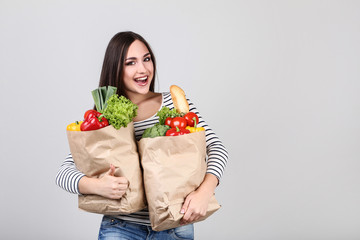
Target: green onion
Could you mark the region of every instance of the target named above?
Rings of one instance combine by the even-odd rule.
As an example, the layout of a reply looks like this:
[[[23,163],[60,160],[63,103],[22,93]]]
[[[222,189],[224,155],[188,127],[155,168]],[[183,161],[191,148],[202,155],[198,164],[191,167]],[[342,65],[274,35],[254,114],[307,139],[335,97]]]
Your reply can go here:
[[[117,88],[112,86],[104,86],[96,89],[91,92],[93,97],[96,108],[96,109],[98,112],[103,113],[104,110],[107,106],[107,101],[112,95],[116,93]]]

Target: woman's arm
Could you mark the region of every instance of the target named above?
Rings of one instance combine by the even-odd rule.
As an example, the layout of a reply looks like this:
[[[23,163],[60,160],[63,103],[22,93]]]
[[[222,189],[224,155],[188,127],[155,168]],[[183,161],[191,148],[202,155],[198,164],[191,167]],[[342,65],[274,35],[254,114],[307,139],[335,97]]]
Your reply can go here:
[[[56,184],[63,189],[68,192],[76,194],[80,194],[79,187],[79,180],[85,176],[85,174],[81,173],[76,167],[71,154],[69,154],[64,161],[60,167],[60,168],[56,176]]]
[[[93,194],[102,196],[111,199],[120,199],[128,188],[128,180],[124,177],[114,177],[115,167],[111,164],[108,172],[100,178],[90,178],[86,176],[82,177],[79,182],[79,192],[83,194]]]
[[[222,142],[212,129],[208,125],[203,118],[193,103],[188,99],[190,111],[195,113],[199,116],[199,120],[198,127],[205,127],[206,142],[207,156],[208,157],[207,162],[207,169],[206,173],[213,174],[217,178],[219,182],[223,174],[227,164],[228,158],[228,153],[225,147]]]
[[[90,178],[86,176],[77,169],[70,153],[61,166],[56,176],[56,184],[65,190],[71,193],[80,194],[93,194],[102,196],[108,198],[114,199],[118,199],[122,197],[126,190],[128,186],[128,182],[126,178],[122,177],[114,177],[115,166],[111,165],[109,171],[104,175],[100,178]]]
[[[193,192],[188,195],[185,201],[181,210],[181,213],[184,213],[181,223],[186,224],[197,220],[206,214],[209,202],[215,191],[216,186],[219,184],[220,179],[222,176],[227,163],[228,157],[228,153],[221,141],[206,123],[197,110],[193,103],[188,100],[190,109],[190,111],[196,113],[199,118],[199,122],[198,126],[205,128],[206,141],[207,153],[208,157],[207,162],[207,169],[206,174],[203,181],[199,187]]]

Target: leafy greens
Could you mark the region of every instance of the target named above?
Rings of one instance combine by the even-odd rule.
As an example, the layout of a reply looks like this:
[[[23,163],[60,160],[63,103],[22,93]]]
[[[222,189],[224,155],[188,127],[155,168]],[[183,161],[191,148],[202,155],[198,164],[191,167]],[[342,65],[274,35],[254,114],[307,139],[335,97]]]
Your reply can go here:
[[[130,101],[130,100],[123,96],[119,96],[118,94],[113,94],[112,96],[107,99],[106,103],[107,105],[103,112],[102,112],[105,117],[108,121],[110,125],[112,125],[115,129],[119,129],[122,127],[127,127],[128,124],[132,121],[135,116],[136,118],[138,106]]]
[[[117,89],[116,87],[110,86],[103,86],[96,89],[91,92],[95,103],[96,109],[97,111],[102,112],[107,106],[107,101],[112,95],[116,93]]]

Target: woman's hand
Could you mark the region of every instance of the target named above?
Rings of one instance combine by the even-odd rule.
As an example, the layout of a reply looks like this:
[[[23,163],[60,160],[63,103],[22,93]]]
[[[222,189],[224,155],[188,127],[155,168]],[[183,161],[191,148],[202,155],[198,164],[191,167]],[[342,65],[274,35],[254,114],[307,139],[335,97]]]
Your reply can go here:
[[[112,199],[120,199],[128,188],[128,180],[124,177],[114,177],[115,167],[111,164],[108,172],[100,178],[99,179],[99,183],[100,187],[98,189],[97,194],[104,197]]]
[[[79,189],[80,193],[85,194],[93,194],[102,196],[111,199],[120,199],[126,191],[128,187],[128,180],[124,177],[114,177],[115,167],[111,164],[108,172],[99,179],[86,177],[81,178],[79,182]]]
[[[197,220],[202,217],[206,215],[207,210],[209,201],[211,196],[210,197],[207,193],[196,190],[192,192],[186,197],[185,202],[180,213],[184,213],[184,215],[182,219],[181,220],[180,224],[185,225]]]
[[[185,225],[197,220],[202,217],[206,215],[210,199],[214,193],[214,191],[218,183],[218,179],[212,174],[207,174],[204,179],[203,183],[199,187],[198,189],[192,192],[187,196],[180,212],[184,214],[183,218],[181,219],[180,224]]]

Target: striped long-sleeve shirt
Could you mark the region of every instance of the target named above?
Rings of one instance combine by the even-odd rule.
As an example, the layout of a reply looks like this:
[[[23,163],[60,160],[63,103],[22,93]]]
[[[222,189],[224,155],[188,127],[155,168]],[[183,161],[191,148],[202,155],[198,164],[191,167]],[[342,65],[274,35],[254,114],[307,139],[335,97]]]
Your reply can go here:
[[[192,102],[188,98],[189,110],[197,114],[199,118],[198,127],[205,127],[207,155],[207,172],[216,176],[220,180],[224,172],[224,170],[227,164],[228,154],[226,149],[221,141],[206,123]],[[80,179],[85,175],[79,171],[76,167],[71,155],[70,153],[65,159],[58,172],[56,178],[56,184],[65,190],[71,193],[80,194],[78,186]],[[118,218],[140,224],[150,225],[149,216],[147,209],[135,213],[127,215],[119,215]],[[159,118],[155,115],[145,120],[137,122],[134,122],[135,136],[139,141],[144,131],[144,130],[158,123]],[[162,103],[161,107],[165,106],[173,110],[174,107],[170,93],[162,93]]]

